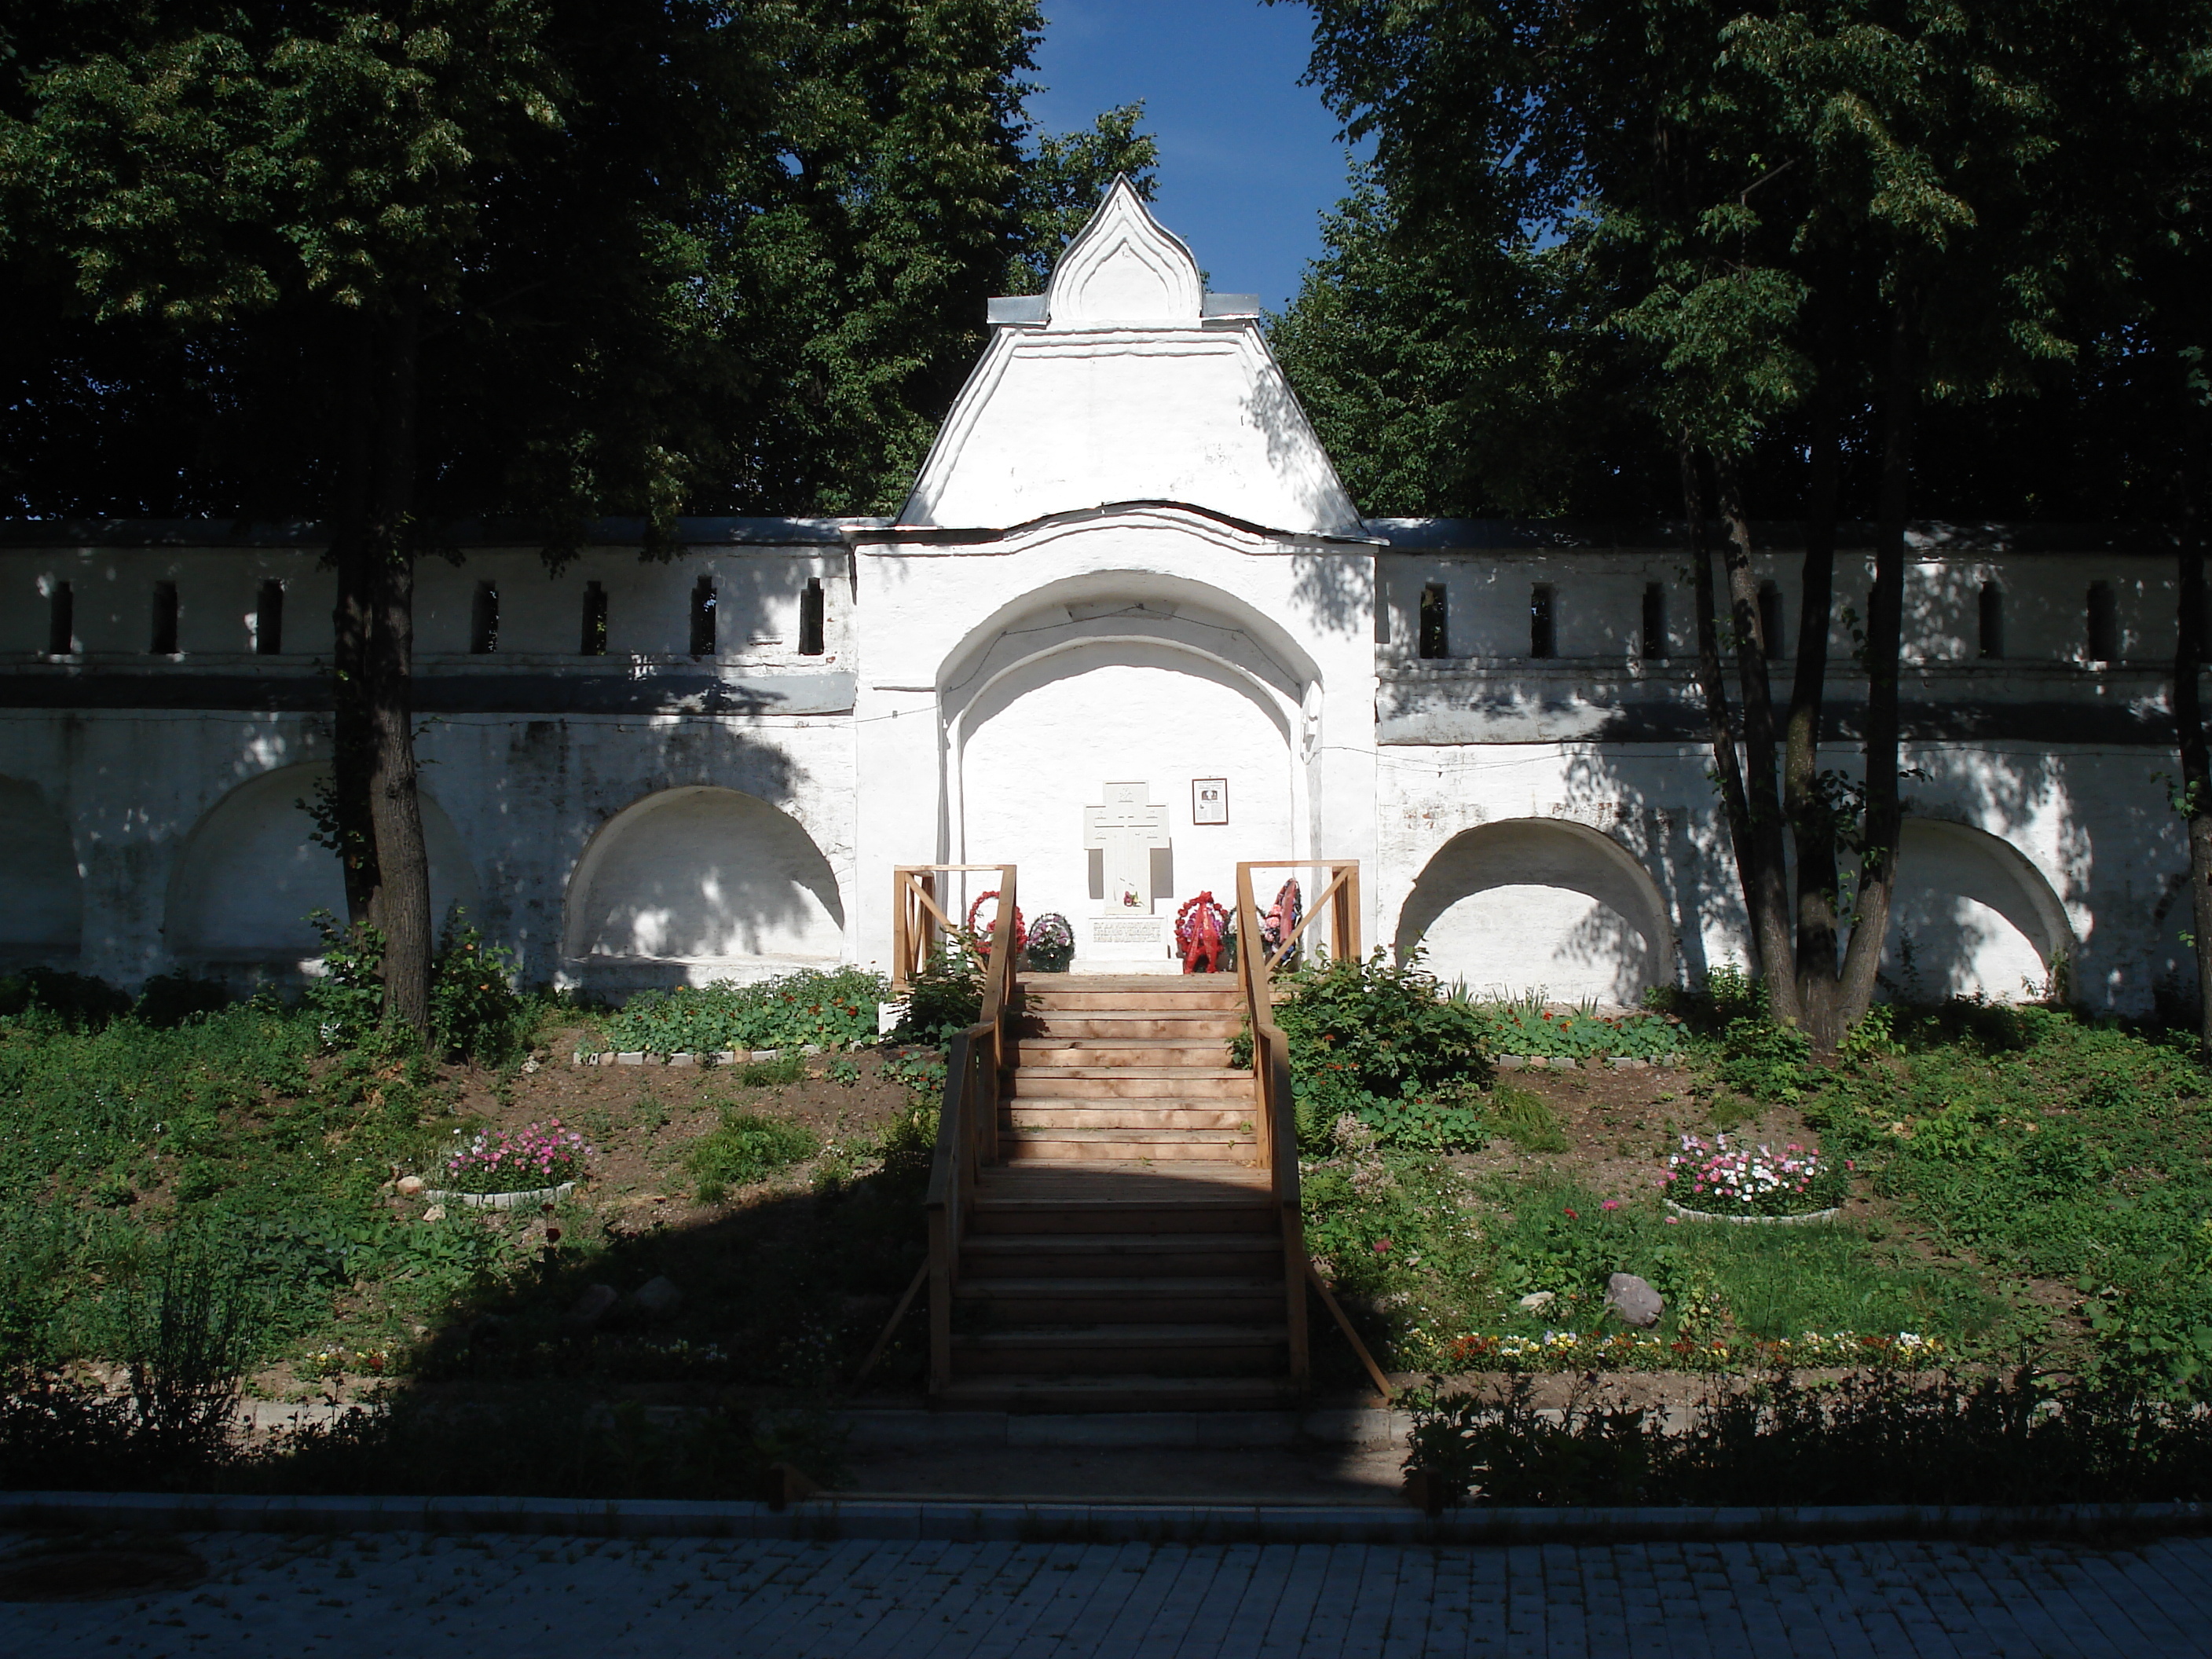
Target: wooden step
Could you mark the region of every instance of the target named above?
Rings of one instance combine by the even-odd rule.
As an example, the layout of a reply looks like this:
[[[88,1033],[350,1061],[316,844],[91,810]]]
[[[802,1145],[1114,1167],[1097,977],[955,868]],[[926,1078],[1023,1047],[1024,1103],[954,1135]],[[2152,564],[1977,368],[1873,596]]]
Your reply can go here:
[[[957,1378],[932,1398],[949,1407],[1026,1413],[1139,1412],[1269,1409],[1291,1403],[1291,1393],[1286,1378],[1255,1376],[1040,1376],[1003,1373]]]
[[[1245,1374],[1284,1369],[1287,1363],[1287,1331],[1281,1325],[1103,1323],[1091,1326],[993,1330],[953,1337],[955,1370],[964,1376],[995,1373],[1108,1376],[1128,1374],[1215,1376]]]
[[[1085,1068],[1100,1066],[1192,1066],[1224,1068],[1229,1066],[1229,1044],[1211,1039],[1139,1038],[1119,1039],[1109,1037],[1097,1039],[1018,1038],[1012,1046],[1014,1066],[1024,1069]]]
[[[1038,1103],[1025,1097],[1002,1106],[998,1114],[999,1128],[1036,1130],[1053,1128],[1143,1128],[1170,1135],[1190,1128],[1231,1128],[1252,1140],[1252,1110],[1247,1103],[1199,1099],[1190,1102],[1152,1102],[1149,1099],[1097,1099],[1097,1103],[1054,1098]]]
[[[1129,1233],[1102,1231],[1093,1233],[973,1234],[962,1244],[961,1278],[1033,1278],[1113,1279],[1136,1277],[1263,1277],[1281,1272],[1282,1244],[1279,1232],[1232,1232]]]
[[[1006,1079],[1006,1093],[1023,1098],[1128,1097],[1192,1099],[1218,1097],[1237,1099],[1250,1106],[1255,1101],[1253,1073],[1225,1067],[1088,1066],[1024,1072],[1015,1068]]]
[[[1009,1164],[1042,1161],[1087,1162],[1101,1158],[1156,1162],[1224,1160],[1250,1164],[1257,1158],[1256,1141],[1250,1132],[1243,1130],[1017,1128],[1000,1132],[1000,1156]]]
[[[1020,1007],[1025,1012],[1060,1011],[1208,1010],[1242,1014],[1244,1006],[1244,997],[1236,989],[1166,990],[1137,989],[1042,989],[1031,985],[1022,988]]]
[[[1242,1015],[1203,1011],[1186,1014],[1155,1010],[1026,1012],[1019,1016],[1017,1034],[1020,1039],[1176,1039],[1187,1042],[1232,1039],[1243,1029]]]
[[[1104,1323],[1149,1323],[1263,1324],[1282,1318],[1285,1293],[1281,1279],[1188,1275],[1169,1277],[1069,1278],[980,1277],[963,1280],[956,1294],[959,1302],[981,1308],[994,1328],[1021,1325],[1086,1326]]]
[[[971,1211],[971,1237],[1042,1237],[1073,1236],[1167,1237],[1233,1235],[1276,1237],[1279,1230],[1274,1209],[1267,1200],[1134,1205],[1115,1201],[980,1200]],[[1001,1167],[992,1173],[1003,1176],[1061,1175],[1065,1170],[1018,1170]],[[1253,1173],[1239,1169],[1218,1173],[1243,1176]]]

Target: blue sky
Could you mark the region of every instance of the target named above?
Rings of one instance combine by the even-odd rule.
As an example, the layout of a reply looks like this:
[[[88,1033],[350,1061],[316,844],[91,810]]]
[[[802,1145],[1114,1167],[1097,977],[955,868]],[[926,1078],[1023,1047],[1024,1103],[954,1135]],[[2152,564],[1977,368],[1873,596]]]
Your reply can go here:
[[[1299,86],[1310,48],[1310,15],[1302,4],[1262,5],[1256,0],[1043,0],[1048,23],[1034,78],[1048,88],[1029,104],[1032,118],[1047,131],[1083,127],[1102,109],[1141,100],[1161,154],[1158,216],[1191,245],[1214,290],[1258,293],[1266,306],[1279,309],[1296,293],[1305,263],[1318,252],[1318,215],[1344,194],[1346,163],[1334,121],[1313,88]]]

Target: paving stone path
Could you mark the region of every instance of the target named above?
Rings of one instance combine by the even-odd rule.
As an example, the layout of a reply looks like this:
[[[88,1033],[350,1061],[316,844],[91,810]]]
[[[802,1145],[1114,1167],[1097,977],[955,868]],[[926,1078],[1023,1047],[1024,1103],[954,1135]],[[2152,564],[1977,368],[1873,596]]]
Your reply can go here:
[[[1498,1548],[1310,1545],[1059,1545],[869,1541],[817,1544],[389,1534],[307,1538],[224,1533],[184,1537],[212,1569],[198,1587],[109,1601],[0,1605],[0,1653],[23,1659],[100,1655],[399,1656],[529,1654],[533,1659],[854,1655],[873,1659],[1042,1659],[1043,1656],[1335,1656],[1656,1655],[2002,1656],[2002,1659],[2212,1653],[2212,1540],[2172,1539],[2124,1548],[1935,1543],[1540,1545]],[[0,1534],[0,1556],[26,1541]]]

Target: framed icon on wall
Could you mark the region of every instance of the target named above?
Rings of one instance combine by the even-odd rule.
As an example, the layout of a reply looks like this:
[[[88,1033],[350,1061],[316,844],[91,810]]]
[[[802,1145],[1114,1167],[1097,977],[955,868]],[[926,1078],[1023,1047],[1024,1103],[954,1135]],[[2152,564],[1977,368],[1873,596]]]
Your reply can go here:
[[[1223,778],[1193,779],[1192,785],[1192,821],[1194,825],[1225,825],[1229,821],[1229,811],[1226,780]]]

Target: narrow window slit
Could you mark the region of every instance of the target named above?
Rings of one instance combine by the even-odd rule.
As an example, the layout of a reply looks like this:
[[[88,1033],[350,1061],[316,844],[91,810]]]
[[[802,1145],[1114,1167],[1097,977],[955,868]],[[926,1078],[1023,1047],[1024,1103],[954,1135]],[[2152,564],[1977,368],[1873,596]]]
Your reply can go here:
[[[173,580],[157,580],[153,586],[151,599],[149,653],[156,655],[173,655],[178,653],[180,610],[177,584]]]
[[[800,597],[799,653],[804,655],[822,655],[825,650],[824,630],[825,612],[823,585],[819,578],[809,578]]]
[[[488,580],[476,584],[472,603],[470,651],[475,654],[495,653],[498,647],[500,617],[500,601],[496,585]]]
[[[256,654],[269,655],[281,654],[283,650],[284,585],[281,580],[268,580],[260,584],[257,599],[253,634],[253,647]]]
[[[2120,657],[2116,602],[2112,584],[2105,580],[2090,583],[2086,599],[2087,655],[2090,660],[2102,662],[2115,661]]]
[[[1764,640],[1764,654],[1768,660],[1778,659],[1787,654],[1782,595],[1777,583],[1771,580],[1761,582],[1758,596],[1760,629]]]
[[[1660,659],[1669,655],[1667,621],[1666,591],[1663,583],[1654,582],[1646,584],[1643,597],[1641,654],[1647,659]]]
[[[690,598],[690,652],[694,658],[713,655],[717,648],[716,629],[716,598],[714,582],[710,577],[703,576],[698,579]]]
[[[1556,655],[1554,590],[1549,584],[1537,584],[1532,589],[1530,605],[1530,656],[1536,659],[1550,659]]]
[[[55,657],[69,656],[76,653],[73,586],[68,581],[55,581],[48,590],[49,608],[47,654]]]
[[[1421,659],[1442,659],[1449,656],[1449,624],[1447,589],[1440,583],[1424,586],[1419,599],[1418,625],[1418,656]]]
[[[609,614],[608,596],[602,584],[594,580],[586,583],[583,595],[580,653],[586,656],[600,656],[607,653]]]
[[[2004,654],[2003,629],[2003,592],[1996,582],[1990,580],[1983,583],[1978,594],[1978,656],[1985,659],[2001,659]]]

